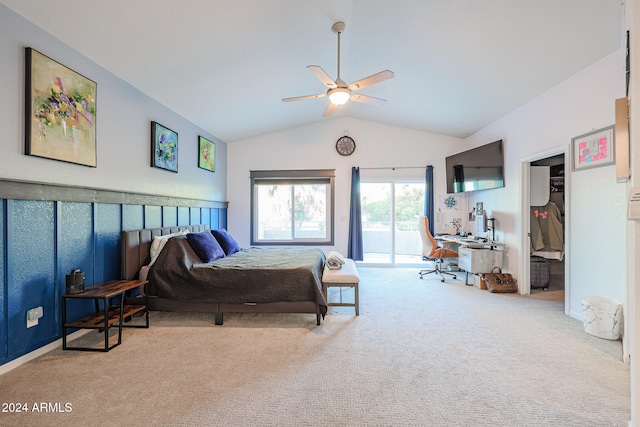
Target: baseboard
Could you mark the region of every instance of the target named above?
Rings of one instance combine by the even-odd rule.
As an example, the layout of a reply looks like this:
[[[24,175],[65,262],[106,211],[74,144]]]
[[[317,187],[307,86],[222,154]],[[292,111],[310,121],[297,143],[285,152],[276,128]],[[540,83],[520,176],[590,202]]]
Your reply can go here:
[[[62,346],[62,338],[59,339],[22,356],[15,359],[0,366],[0,376],[36,358]],[[67,342],[72,341],[92,331],[90,330],[79,330],[67,336]]]
[[[569,316],[581,322],[583,322],[583,314],[581,309],[579,312],[577,312],[572,310],[572,311],[569,312]]]

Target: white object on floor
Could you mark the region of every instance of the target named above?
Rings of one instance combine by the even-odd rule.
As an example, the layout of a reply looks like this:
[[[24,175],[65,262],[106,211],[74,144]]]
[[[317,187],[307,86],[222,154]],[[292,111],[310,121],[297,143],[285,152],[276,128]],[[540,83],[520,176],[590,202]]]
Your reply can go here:
[[[583,323],[585,332],[600,338],[611,340],[618,340],[620,336],[620,328],[622,313],[622,303],[604,297],[596,296],[583,296],[581,300],[583,317]]]

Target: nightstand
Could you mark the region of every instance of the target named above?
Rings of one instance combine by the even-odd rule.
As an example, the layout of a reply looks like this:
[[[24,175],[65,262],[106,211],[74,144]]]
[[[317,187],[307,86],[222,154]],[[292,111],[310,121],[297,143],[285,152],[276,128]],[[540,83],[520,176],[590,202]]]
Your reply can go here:
[[[126,327],[141,328],[149,328],[148,298],[146,288],[148,281],[132,280],[115,280],[85,288],[84,292],[73,294],[63,294],[62,299],[62,324],[63,350],[101,351],[106,352],[119,345],[122,339],[122,328]],[[67,345],[67,332],[69,328],[86,329],[96,329],[104,331],[104,348],[80,347],[71,347]],[[93,299],[95,303],[95,312],[74,321],[67,321],[67,302],[71,299]],[[125,292],[142,286],[144,290],[144,304],[124,304]],[[144,325],[125,325],[123,320],[143,311],[146,319]],[[118,327],[118,341],[113,344],[109,345],[109,330],[113,327]],[[102,308],[99,307],[102,300]]]

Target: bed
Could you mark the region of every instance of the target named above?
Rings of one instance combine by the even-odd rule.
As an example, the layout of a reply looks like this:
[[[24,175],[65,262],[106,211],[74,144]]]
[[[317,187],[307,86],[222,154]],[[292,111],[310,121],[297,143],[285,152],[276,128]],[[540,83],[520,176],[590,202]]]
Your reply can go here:
[[[167,240],[152,267],[147,269],[148,291],[151,310],[209,312],[214,313],[216,326],[223,324],[223,313],[315,313],[318,326],[326,313],[327,305],[322,290],[321,282],[325,259],[322,250],[313,248],[273,248],[251,247],[208,263],[203,263],[184,236],[179,235]],[[166,236],[186,229],[190,232],[197,233],[209,230],[207,225],[190,225],[190,226],[122,231],[122,275],[124,279],[135,279],[149,262],[151,246],[155,236]]]

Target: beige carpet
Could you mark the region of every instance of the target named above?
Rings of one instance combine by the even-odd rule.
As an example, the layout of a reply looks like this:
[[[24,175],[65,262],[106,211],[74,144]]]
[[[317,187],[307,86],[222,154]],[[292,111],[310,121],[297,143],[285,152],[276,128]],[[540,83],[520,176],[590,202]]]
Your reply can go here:
[[[55,350],[0,377],[1,401],[27,403],[28,413],[0,413],[0,426],[100,426],[111,425],[152,426],[529,426],[626,426],[630,418],[629,366],[621,361],[621,344],[584,334],[581,323],[564,315],[561,303],[514,295],[496,295],[453,281],[443,283],[433,278],[418,279],[417,269],[387,269],[361,268],[361,315],[356,318],[350,308],[333,308],[319,328],[313,315],[226,315],[224,326],[214,326],[209,315],[153,313],[151,329],[126,329],[123,344],[108,353],[89,353]],[[42,402],[71,406],[71,412],[33,413],[31,405]],[[77,341],[98,342],[100,338],[94,331]]]

